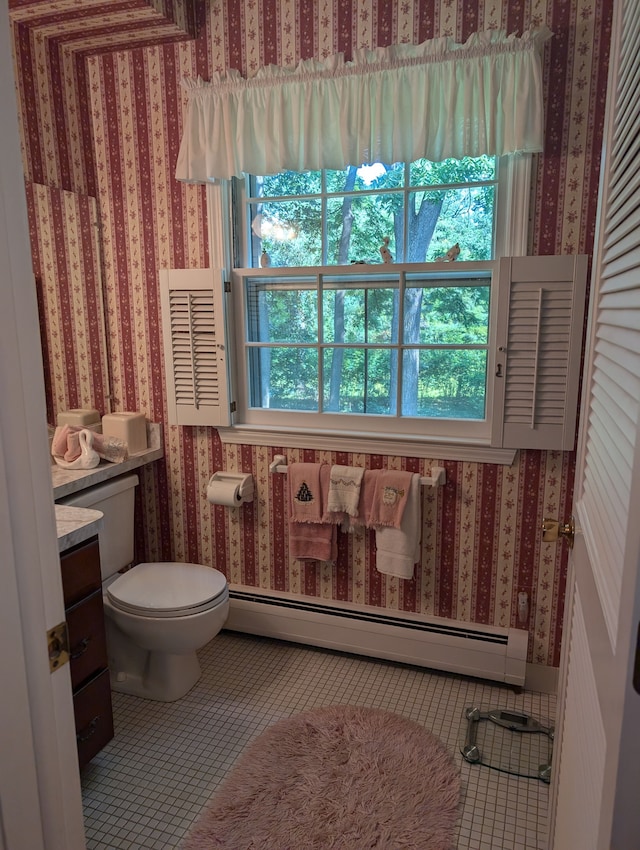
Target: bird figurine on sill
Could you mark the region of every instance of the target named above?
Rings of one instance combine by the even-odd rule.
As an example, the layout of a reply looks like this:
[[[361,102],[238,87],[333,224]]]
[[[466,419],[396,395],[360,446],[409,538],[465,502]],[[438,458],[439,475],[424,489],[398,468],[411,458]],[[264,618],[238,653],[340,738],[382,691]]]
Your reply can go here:
[[[460,253],[460,248],[458,243],[454,244],[446,254],[441,256],[437,257],[437,260],[442,261],[446,261],[451,262],[455,261],[458,257]]]
[[[393,257],[388,247],[390,239],[386,235],[383,239],[383,245],[379,249],[382,259],[383,263],[393,263]]]

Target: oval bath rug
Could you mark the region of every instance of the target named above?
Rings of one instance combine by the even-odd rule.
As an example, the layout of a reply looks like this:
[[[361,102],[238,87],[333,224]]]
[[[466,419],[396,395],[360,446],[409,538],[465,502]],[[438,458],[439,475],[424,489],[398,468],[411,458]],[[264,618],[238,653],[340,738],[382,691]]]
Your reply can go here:
[[[296,715],[273,724],[248,746],[207,808],[203,811],[182,846],[183,850],[361,850],[451,850],[459,796],[459,774],[447,749],[434,735],[415,722],[385,710],[348,706],[329,706]]]

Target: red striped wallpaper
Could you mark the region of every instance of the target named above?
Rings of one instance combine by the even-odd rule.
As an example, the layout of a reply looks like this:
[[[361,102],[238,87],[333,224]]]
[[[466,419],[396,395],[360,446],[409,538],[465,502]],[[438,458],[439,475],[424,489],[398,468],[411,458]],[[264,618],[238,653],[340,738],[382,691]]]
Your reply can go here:
[[[221,0],[197,5],[204,10],[196,40],[102,53],[104,43],[98,35],[94,49],[79,34],[67,39],[63,14],[59,36],[42,39],[36,36],[50,30],[37,5],[68,9],[68,0],[58,4],[12,3],[16,50],[25,170],[28,181],[96,197],[101,224],[109,366],[114,409],[141,409],[154,421],[165,422],[162,344],[157,283],[159,267],[205,266],[208,262],[206,207],[203,188],[179,186],[173,178],[185,103],[179,79],[233,67],[250,76],[266,63],[291,65],[303,58],[446,35],[462,40],[477,29],[501,27],[513,32],[545,21],[555,34],[545,51],[546,151],[536,159],[531,199],[530,245],[532,253],[592,252],[612,0],[497,0],[405,0],[388,4],[369,0]],[[446,461],[447,485],[437,493],[423,493],[422,561],[413,581],[401,581],[378,574],[370,531],[341,536],[336,566],[303,566],[288,558],[285,481],[267,471],[274,452],[284,453],[290,461],[302,459],[410,469],[428,474],[432,461],[392,456],[337,454],[285,447],[222,446],[214,428],[165,428],[166,459],[143,473],[139,495],[138,556],[147,559],[178,558],[216,565],[235,583],[484,623],[517,626],[517,593],[525,589],[530,596],[529,659],[545,666],[559,663],[567,552],[554,544],[543,544],[537,531],[545,514],[564,518],[570,511],[574,470],[573,453],[522,452],[513,467]],[[203,497],[212,470],[222,468],[252,471],[258,488],[254,503],[239,509],[211,507]],[[54,352],[47,337],[48,352],[69,388],[76,379],[76,365]],[[148,25],[149,3],[109,4],[92,1],[97,17],[118,4],[140,12],[140,29]],[[73,305],[84,300],[82,290],[56,294]],[[121,34],[123,48],[132,31]]]

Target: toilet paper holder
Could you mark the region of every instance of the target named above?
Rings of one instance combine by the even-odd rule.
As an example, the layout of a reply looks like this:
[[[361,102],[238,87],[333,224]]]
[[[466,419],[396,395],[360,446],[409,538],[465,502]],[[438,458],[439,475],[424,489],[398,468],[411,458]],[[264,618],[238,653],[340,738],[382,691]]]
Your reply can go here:
[[[218,490],[220,485],[228,485],[225,489],[231,488],[235,494],[233,503],[239,505],[253,501],[254,493],[254,482],[252,473],[239,473],[223,471],[216,471],[209,480],[207,487],[207,497],[210,502],[214,504],[224,504],[229,505],[229,502],[225,500],[221,501],[213,500],[211,496],[212,489]]]

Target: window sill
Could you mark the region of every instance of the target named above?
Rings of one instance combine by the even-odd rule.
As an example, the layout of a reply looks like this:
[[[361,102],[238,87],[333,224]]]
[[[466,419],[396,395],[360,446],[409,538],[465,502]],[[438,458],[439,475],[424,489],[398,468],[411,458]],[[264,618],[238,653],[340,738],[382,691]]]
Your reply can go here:
[[[475,443],[465,440],[447,442],[428,439],[378,435],[374,436],[365,433],[351,432],[348,437],[344,433],[316,430],[288,429],[237,425],[229,428],[218,427],[222,443],[310,449],[396,456],[405,456],[423,458],[512,465],[518,450],[494,448],[484,443]]]

